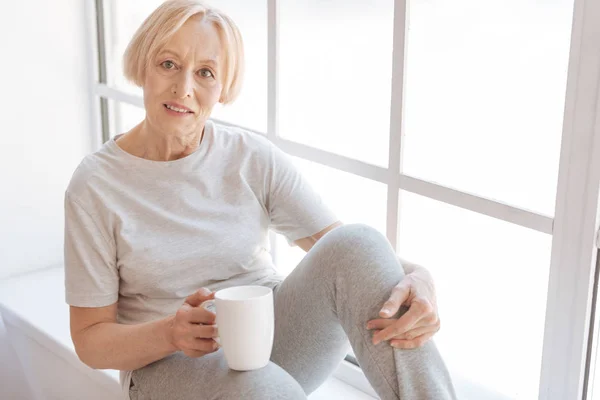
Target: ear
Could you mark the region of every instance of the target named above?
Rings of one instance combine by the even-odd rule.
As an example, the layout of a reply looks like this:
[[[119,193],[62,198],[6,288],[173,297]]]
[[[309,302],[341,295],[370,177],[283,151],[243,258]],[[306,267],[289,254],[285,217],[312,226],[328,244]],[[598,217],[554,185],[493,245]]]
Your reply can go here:
[[[218,102],[218,103],[223,104],[224,104],[226,100],[227,94],[223,89],[223,88],[221,85],[220,92],[220,96]]]

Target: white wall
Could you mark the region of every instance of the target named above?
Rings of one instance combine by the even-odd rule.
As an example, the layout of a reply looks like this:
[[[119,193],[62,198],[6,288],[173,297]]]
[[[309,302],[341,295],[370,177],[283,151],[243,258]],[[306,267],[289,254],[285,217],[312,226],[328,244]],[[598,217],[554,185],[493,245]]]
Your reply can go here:
[[[62,263],[63,229],[63,195],[72,173],[81,159],[92,147],[90,87],[85,24],[84,0],[29,0],[29,1],[0,1],[0,260],[0,279],[10,276]],[[0,318],[0,398],[32,399],[25,375]]]
[[[90,118],[91,111],[89,89],[90,81],[84,6],[85,0],[30,0],[26,1],[4,1],[0,3],[0,122],[0,279],[9,276],[62,263],[63,229],[63,195],[72,173],[83,156],[91,149],[92,137]]]

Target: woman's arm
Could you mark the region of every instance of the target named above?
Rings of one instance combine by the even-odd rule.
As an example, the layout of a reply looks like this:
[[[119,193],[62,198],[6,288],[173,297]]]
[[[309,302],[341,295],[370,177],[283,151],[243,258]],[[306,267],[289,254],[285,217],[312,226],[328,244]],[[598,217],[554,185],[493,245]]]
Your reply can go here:
[[[70,307],[71,329],[71,334],[76,351],[81,361],[92,368],[101,369],[135,370],[167,356],[177,350],[168,338],[168,329],[172,316],[160,320],[134,325],[124,325],[116,322],[117,303],[104,307],[90,308]]]
[[[117,324],[117,303],[104,307],[87,308],[70,306],[71,334],[76,352],[82,362],[95,369],[136,370],[180,350],[190,357],[199,357],[217,350],[219,345],[211,338],[216,338],[215,315],[201,307],[201,303],[214,297],[210,291],[202,289],[188,297],[176,314],[156,321],[133,325]]]
[[[337,227],[343,225],[342,221],[338,221],[333,224],[327,227],[321,231],[314,235],[294,241],[295,244],[306,252],[308,252],[314,245],[317,241],[327,233]]]

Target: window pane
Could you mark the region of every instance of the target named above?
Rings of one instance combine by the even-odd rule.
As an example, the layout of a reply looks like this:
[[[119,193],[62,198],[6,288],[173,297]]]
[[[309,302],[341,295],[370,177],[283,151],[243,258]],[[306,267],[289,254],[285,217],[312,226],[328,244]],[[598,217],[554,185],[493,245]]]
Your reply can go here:
[[[360,1],[356,0],[304,1],[282,0],[280,4],[280,125],[279,134],[286,138],[374,164],[387,166],[388,156],[389,117],[391,89],[391,65],[393,30],[393,0]]]
[[[108,81],[109,85],[130,93],[141,95],[142,93],[141,89],[133,85],[126,80],[123,75],[122,60],[124,52],[132,37],[136,31],[143,22],[164,0],[130,0],[126,1],[118,0],[105,0],[105,32]]]
[[[245,47],[246,63],[244,85],[239,98],[232,104],[225,106],[217,105],[213,111],[212,117],[256,130],[266,132],[267,111],[267,11],[266,0],[253,0],[252,2],[240,0],[214,0],[211,4],[227,13],[231,17],[241,30]],[[142,95],[142,90],[127,82],[123,76],[122,67],[122,58],[125,50],[134,33],[145,19],[149,15],[161,4],[163,0],[134,0],[124,1],[110,0],[106,2],[106,38],[108,77],[109,85],[134,94]]]
[[[411,2],[408,37],[407,70],[405,97],[405,139],[403,168],[405,173],[550,215],[554,215],[554,209],[571,29],[573,0],[538,1],[534,0],[483,1],[479,0],[461,0],[453,1],[432,0]]]
[[[316,191],[320,194],[324,201],[344,223],[365,223],[372,226],[385,234],[386,228],[386,210],[387,198],[386,185],[315,163],[294,157],[294,162]],[[295,248],[290,248],[283,236],[278,235],[276,251],[276,260],[278,268],[284,273],[289,273],[299,262],[305,253],[301,249]]]
[[[436,337],[436,342],[457,382],[477,382],[457,387],[462,390],[461,399],[537,399],[541,362],[547,289],[551,249],[551,236],[409,193],[402,191],[399,230],[398,253],[404,258],[426,266],[434,274],[438,295],[438,306],[443,328]]]
[[[108,100],[109,110],[109,129],[110,137],[125,133],[144,120],[145,116],[145,109],[129,104],[113,100]]]
[[[262,132],[266,132],[267,128],[267,49],[268,44],[267,29],[267,0],[213,0],[211,4],[221,9],[230,16],[240,29],[243,38],[245,51],[245,67],[243,88],[239,98],[232,104],[221,107],[217,106],[213,112],[213,117],[219,119]]]

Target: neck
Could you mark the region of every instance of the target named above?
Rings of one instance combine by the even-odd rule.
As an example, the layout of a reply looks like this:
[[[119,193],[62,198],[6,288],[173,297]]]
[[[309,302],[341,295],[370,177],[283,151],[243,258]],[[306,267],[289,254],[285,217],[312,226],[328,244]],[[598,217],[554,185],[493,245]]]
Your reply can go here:
[[[123,149],[138,157],[154,161],[170,161],[179,159],[188,156],[198,149],[204,133],[204,124],[193,131],[185,134],[175,133],[158,132],[150,126],[146,119],[127,134],[122,136],[118,141]],[[121,144],[121,138],[125,142]]]

